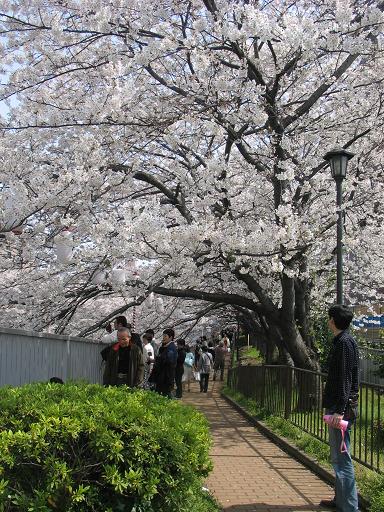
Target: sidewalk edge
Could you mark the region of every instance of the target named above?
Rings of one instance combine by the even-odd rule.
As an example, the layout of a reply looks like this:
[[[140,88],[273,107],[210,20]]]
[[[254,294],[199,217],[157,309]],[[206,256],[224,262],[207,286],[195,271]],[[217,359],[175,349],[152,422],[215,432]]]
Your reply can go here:
[[[220,395],[224,399],[264,435],[277,445],[284,451],[307,467],[324,481],[334,486],[335,482],[335,478],[333,474],[321,465],[313,458],[302,452],[286,438],[279,436],[275,433],[263,422],[257,419],[250,414],[241,406],[231,398],[221,391]],[[358,495],[360,509],[368,511],[369,510],[370,504],[368,500],[359,494]]]

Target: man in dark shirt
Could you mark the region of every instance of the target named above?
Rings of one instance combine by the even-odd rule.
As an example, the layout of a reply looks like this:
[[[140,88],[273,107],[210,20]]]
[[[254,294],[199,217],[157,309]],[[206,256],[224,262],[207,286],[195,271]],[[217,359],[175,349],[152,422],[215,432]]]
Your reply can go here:
[[[151,376],[149,380],[155,383],[155,388],[158,393],[171,398],[175,380],[175,371],[177,360],[177,349],[174,340],[175,334],[174,330],[169,328],[163,331],[163,341],[158,354],[155,360],[155,362]]]
[[[322,500],[320,506],[336,509],[342,512],[358,512],[358,499],[352,460],[349,452],[350,438],[350,429],[357,415],[357,402],[359,390],[359,357],[357,345],[354,339],[347,330],[353,318],[353,312],[343,305],[334,305],[328,310],[329,318],[328,325],[334,336],[333,344],[328,359],[328,374],[323,396],[323,406],[332,417],[329,426],[329,439],[332,465],[334,469],[336,478],[335,485],[335,497],[331,500]],[[344,439],[347,451],[341,451],[342,435],[339,426],[342,419],[349,420],[349,429],[345,432]]]

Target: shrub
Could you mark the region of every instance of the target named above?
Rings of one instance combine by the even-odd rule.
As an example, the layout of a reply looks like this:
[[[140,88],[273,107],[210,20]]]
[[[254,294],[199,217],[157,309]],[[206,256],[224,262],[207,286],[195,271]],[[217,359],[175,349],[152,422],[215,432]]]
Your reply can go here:
[[[210,472],[211,464],[208,455],[210,441],[206,419],[192,408],[147,391],[133,391],[126,388],[106,388],[96,385],[82,385],[34,384],[18,388],[4,388],[0,390],[0,511],[5,512],[21,511],[38,512],[71,512],[96,511],[105,512],[132,511],[183,511],[191,508],[187,506],[197,489],[201,489],[201,480]]]

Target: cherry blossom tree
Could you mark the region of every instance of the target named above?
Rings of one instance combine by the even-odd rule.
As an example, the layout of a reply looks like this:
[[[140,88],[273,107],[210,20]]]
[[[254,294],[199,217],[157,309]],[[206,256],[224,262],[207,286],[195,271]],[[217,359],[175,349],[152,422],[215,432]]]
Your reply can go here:
[[[5,79],[0,92],[10,111],[1,121],[1,255],[3,324],[31,323],[35,326],[90,335],[115,314],[139,304],[151,314],[150,294],[165,297],[166,310],[172,320],[183,321],[183,298],[197,317],[228,307],[272,348],[277,347],[282,359],[303,368],[318,369],[309,322],[311,310],[334,301],[336,212],[334,186],[322,156],[336,144],[355,152],[344,188],[347,299],[350,303],[380,300],[379,290],[383,285],[383,37],[383,1],[322,0],[306,1],[161,0],[155,3],[133,0],[116,3],[103,0],[33,1],[3,2],[1,60]],[[171,314],[176,302],[181,313]],[[136,261],[138,276],[131,270]]]

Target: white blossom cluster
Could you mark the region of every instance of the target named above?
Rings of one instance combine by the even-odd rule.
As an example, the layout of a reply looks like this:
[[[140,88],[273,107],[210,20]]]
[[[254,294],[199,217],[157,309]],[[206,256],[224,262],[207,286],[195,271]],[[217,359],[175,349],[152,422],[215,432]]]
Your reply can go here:
[[[0,324],[79,333],[137,298],[143,329],[162,315],[171,323],[187,317],[180,298],[189,298],[203,310],[208,304],[228,305],[230,294],[237,307],[265,314],[269,325],[288,307],[290,286],[306,286],[310,304],[321,306],[334,300],[336,212],[334,183],[322,156],[337,144],[354,152],[344,185],[346,299],[352,303],[381,302],[383,289],[383,97],[384,93],[383,40],[383,13],[378,2],[342,0],[252,2],[225,0],[210,2],[179,0],[143,1],[67,0],[2,1],[0,58],[4,78],[0,98],[8,110],[2,115],[0,154]],[[152,291],[164,297],[165,313],[161,313],[149,303]]]

